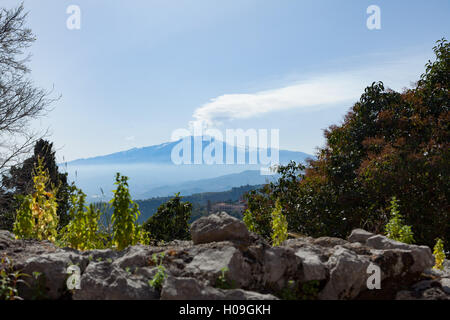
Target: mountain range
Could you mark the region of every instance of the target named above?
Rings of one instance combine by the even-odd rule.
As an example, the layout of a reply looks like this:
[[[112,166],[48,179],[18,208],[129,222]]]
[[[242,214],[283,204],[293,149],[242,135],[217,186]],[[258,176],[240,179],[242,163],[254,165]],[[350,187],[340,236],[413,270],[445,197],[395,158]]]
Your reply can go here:
[[[87,165],[126,164],[138,164],[142,163],[163,164],[173,164],[171,156],[174,148],[182,142],[182,139],[176,141],[163,143],[158,145],[150,146],[139,148],[134,148],[124,151],[95,157],[78,159],[67,163],[69,165]],[[279,159],[280,163],[286,163],[292,160],[297,159],[304,160],[313,156],[297,151],[279,150],[272,148],[266,149],[232,146],[224,142],[218,141],[218,143],[222,145],[223,163],[226,163],[227,147],[234,153],[233,161],[237,163],[237,153],[242,152],[245,156],[245,160],[249,163],[250,154],[254,153],[258,155],[258,162],[261,162],[259,158],[259,153],[264,152],[268,154],[279,151]],[[190,137],[189,145],[191,146],[191,163],[194,164],[195,141],[195,137]],[[205,137],[201,140],[202,149],[202,153],[206,152],[205,150],[212,142]]]
[[[103,196],[108,199],[113,195],[110,191],[114,189],[114,178],[117,171],[129,177],[130,191],[134,199],[145,199],[153,197],[170,196],[179,191],[183,196],[201,192],[217,192],[244,185],[257,185],[265,183],[275,177],[261,174],[261,170],[269,166],[261,164],[260,154],[270,155],[268,159],[278,151],[278,163],[286,164],[291,160],[298,162],[303,162],[312,156],[303,152],[272,149],[261,149],[245,147],[231,147],[225,143],[216,145],[222,147],[223,163],[227,162],[227,152],[233,152],[233,164],[208,164],[204,162],[194,165],[194,157],[196,142],[194,137],[190,137],[186,141],[190,142],[191,149],[183,150],[176,155],[188,160],[188,164],[176,164],[172,161],[174,148],[180,148],[181,140],[164,143],[157,145],[133,149],[95,157],[74,160],[60,165],[69,175],[69,179],[75,182],[88,196],[88,201],[97,201]],[[207,154],[208,150],[211,152],[212,142],[204,138],[201,141],[201,155]],[[238,154],[240,154],[245,161],[238,162]],[[253,155],[258,159],[256,163],[251,161]],[[213,151],[210,156],[215,157],[217,152]],[[220,158],[219,151],[216,159]],[[190,152],[190,158],[185,156],[184,151],[188,157]]]

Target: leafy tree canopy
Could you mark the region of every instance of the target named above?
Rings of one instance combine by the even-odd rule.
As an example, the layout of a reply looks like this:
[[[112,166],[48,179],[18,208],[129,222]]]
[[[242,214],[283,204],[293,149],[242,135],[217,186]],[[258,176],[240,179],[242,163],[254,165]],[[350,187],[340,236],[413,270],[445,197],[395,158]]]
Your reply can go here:
[[[192,204],[188,202],[181,202],[182,197],[177,193],[173,198],[159,207],[156,214],[149,218],[144,224],[144,229],[149,233],[151,238],[155,240],[171,241],[176,239],[179,240],[185,240],[190,239],[189,226],[188,222],[190,218],[192,210]]]
[[[389,209],[390,198],[396,197],[400,204],[399,209],[407,225],[411,226],[417,243],[432,246],[437,237],[444,239],[445,244],[450,242],[450,209],[448,200],[450,187],[450,130],[449,95],[450,59],[449,42],[442,38],[434,48],[437,60],[426,63],[425,72],[413,88],[400,93],[385,88],[383,82],[377,82],[366,88],[360,99],[347,114],[342,124],[332,126],[325,131],[326,145],[319,150],[317,160],[310,160],[306,168],[292,164],[280,168],[282,176],[278,182],[268,185],[260,191],[248,195],[249,209],[253,216],[252,221],[259,223],[259,233],[266,235],[268,231],[270,213],[278,197],[288,220],[291,231],[314,236],[334,236],[345,237],[353,228],[360,227],[381,234],[390,218]]]
[[[70,218],[68,213],[69,205],[69,186],[67,177],[67,173],[63,173],[59,172],[53,147],[53,144],[46,140],[41,139],[36,142],[33,155],[21,164],[11,167],[9,171],[2,176],[2,181],[3,187],[0,193],[0,200],[2,203],[2,211],[0,214],[0,227],[11,230],[14,217],[10,214],[16,211],[18,205],[14,198],[33,193],[33,171],[35,166],[38,162],[38,158],[42,160],[43,169],[49,174],[49,184],[55,187],[56,191],[56,200],[58,205],[58,209],[57,213],[59,217],[60,227],[66,226]]]

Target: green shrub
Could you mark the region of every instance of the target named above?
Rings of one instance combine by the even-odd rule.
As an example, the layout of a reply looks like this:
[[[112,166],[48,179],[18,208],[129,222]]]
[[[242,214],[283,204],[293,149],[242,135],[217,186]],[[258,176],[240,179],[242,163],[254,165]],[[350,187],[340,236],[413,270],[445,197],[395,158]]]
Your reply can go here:
[[[58,206],[55,198],[56,190],[51,186],[49,186],[49,175],[47,170],[44,170],[42,158],[38,157],[38,161],[35,167],[33,174],[34,190],[33,194],[23,197],[21,205],[17,212],[16,219],[13,229],[16,238],[34,238],[40,240],[49,240],[55,242],[57,235],[58,221],[57,208]]]
[[[70,202],[69,212],[71,220],[69,222],[60,232],[60,245],[67,246],[79,250],[85,250],[100,249],[105,247],[106,241],[106,236],[99,231],[99,220],[102,213],[92,204],[86,207],[85,202],[86,195],[72,183],[70,189],[69,204]]]
[[[28,277],[29,275],[19,272],[21,271],[14,270],[14,267],[11,261],[7,256],[3,256],[0,261],[0,300],[24,300],[18,295],[18,291],[17,287],[19,283],[27,284],[23,279],[24,277]]]
[[[273,247],[274,246],[278,246],[280,245],[287,239],[288,235],[288,225],[286,217],[284,216],[282,212],[282,208],[278,200],[274,209],[272,212],[272,237],[271,235]]]
[[[405,225],[403,220],[403,216],[400,214],[398,201],[394,196],[391,201],[391,217],[389,221],[386,226],[386,234],[388,238],[398,241],[410,244],[414,243],[413,233],[410,226]]]
[[[113,226],[113,243],[118,250],[122,250],[131,245],[134,245],[143,240],[145,236],[141,227],[137,224],[137,220],[140,214],[137,204],[132,201],[129,191],[128,178],[117,173],[115,185],[118,187],[113,191],[114,195],[113,199],[110,202],[113,208],[113,213],[111,219]]]
[[[48,185],[55,185],[55,196],[57,204],[57,214],[59,218],[59,222],[58,229],[60,229],[68,223],[69,219],[68,209],[69,201],[68,199],[69,195],[68,189],[69,185],[67,181],[68,177],[67,173],[58,172],[60,167],[57,164],[53,143],[40,139],[34,144],[34,153],[28,158],[21,163],[13,166],[2,176],[2,190],[0,190],[0,203],[2,204],[0,210],[0,229],[5,229],[13,231],[13,227],[15,215],[21,204],[24,196],[28,195],[32,195],[34,186],[33,179],[33,171],[40,157],[44,170],[48,172],[49,178]]]
[[[434,247],[433,254],[435,258],[435,264],[433,267],[433,269],[443,270],[444,268],[443,263],[446,257],[445,255],[444,248],[444,244],[442,240],[441,239],[437,239],[437,241]]]
[[[149,280],[149,285],[159,291],[161,290],[165,280],[167,277],[166,270],[164,266],[162,264],[165,254],[163,253],[158,254],[160,255],[154,254],[152,256],[153,263],[157,265],[157,271],[152,280]]]
[[[277,201],[282,205],[284,214],[288,222],[289,227],[291,231],[298,232],[302,231],[298,227],[300,226],[298,205],[299,193],[299,185],[303,175],[304,166],[291,161],[287,166],[278,166],[277,171],[280,177],[276,182],[269,183],[258,190],[252,190],[245,195],[248,207],[244,217],[248,227],[253,231],[266,238],[270,239],[273,232],[272,227],[272,213]]]
[[[174,197],[167,202],[163,204],[158,208],[157,212],[144,223],[144,230],[148,232],[151,239],[168,242],[176,239],[179,240],[190,240],[189,224],[188,222],[191,216],[192,208],[192,204],[188,202],[181,202],[182,197],[177,193]]]
[[[296,283],[294,280],[289,280],[286,286],[286,287],[283,288],[278,295],[283,300],[298,300],[297,284]]]
[[[18,196],[17,198],[21,203],[19,208],[17,211],[15,222],[13,226],[13,231],[17,239],[21,239],[34,238],[36,237],[35,220],[33,213],[33,198],[30,194],[25,196]]]
[[[254,216],[250,210],[248,209],[247,208],[244,212],[243,217],[243,221],[247,227],[247,228],[249,231],[258,233],[256,222]]]

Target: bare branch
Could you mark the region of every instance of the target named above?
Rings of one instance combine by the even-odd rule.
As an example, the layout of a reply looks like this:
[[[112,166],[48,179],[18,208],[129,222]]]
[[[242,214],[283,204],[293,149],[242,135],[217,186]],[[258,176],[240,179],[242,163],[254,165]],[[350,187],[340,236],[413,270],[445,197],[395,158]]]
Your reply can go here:
[[[25,26],[27,15],[22,4],[15,9],[0,9],[0,173],[19,161],[20,157],[29,152],[35,141],[47,133],[39,134],[30,131],[29,126],[30,121],[42,116],[49,111],[49,107],[56,99],[50,97],[52,92],[36,87],[28,77],[30,71],[26,64],[29,60],[30,55],[24,55],[24,51],[35,41],[35,37],[29,28]]]

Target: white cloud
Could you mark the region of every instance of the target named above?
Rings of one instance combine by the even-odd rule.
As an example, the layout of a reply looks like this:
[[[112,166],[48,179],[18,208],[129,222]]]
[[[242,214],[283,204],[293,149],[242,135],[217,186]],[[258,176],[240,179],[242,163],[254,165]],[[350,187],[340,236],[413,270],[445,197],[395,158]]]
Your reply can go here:
[[[193,116],[194,120],[191,124],[199,122],[207,126],[215,126],[236,119],[247,119],[274,112],[278,112],[290,109],[302,109],[356,102],[368,85],[375,81],[384,80],[385,86],[398,90],[410,85],[411,80],[417,79],[423,67],[423,58],[411,57],[407,60],[386,62],[375,66],[335,73],[331,73],[313,77],[284,87],[247,94],[225,94],[217,97],[195,110]]]

